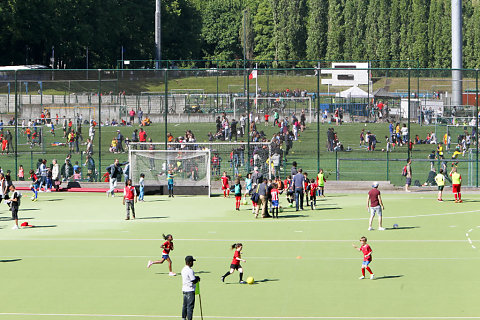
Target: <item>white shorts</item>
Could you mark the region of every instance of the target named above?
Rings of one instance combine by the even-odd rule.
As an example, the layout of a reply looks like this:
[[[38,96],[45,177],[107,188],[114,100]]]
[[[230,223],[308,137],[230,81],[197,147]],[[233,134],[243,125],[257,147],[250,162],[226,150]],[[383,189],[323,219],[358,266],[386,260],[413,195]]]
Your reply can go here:
[[[382,216],[382,210],[381,206],[377,206],[375,207],[371,207],[370,210],[371,215],[374,216],[377,214],[380,216]]]

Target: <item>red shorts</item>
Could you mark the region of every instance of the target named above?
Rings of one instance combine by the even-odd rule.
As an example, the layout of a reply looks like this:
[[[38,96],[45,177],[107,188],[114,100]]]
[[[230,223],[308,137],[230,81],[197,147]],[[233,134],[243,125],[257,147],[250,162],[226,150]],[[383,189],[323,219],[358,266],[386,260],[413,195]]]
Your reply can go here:
[[[238,201],[240,201],[242,197],[243,196],[235,196],[235,199]]]
[[[226,190],[230,188],[229,187],[228,185],[222,185],[222,190]]]
[[[459,184],[454,184],[453,183],[452,188],[453,193],[460,193],[461,191],[461,185]]]

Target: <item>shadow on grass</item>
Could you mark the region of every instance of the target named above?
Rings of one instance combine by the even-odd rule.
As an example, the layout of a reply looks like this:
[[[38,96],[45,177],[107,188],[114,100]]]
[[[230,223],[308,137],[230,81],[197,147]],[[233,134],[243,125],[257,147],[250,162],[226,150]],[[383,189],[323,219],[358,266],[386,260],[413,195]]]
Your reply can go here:
[[[279,214],[278,219],[284,219],[293,218],[306,217],[310,217],[309,215],[293,214],[289,214],[283,215]]]
[[[54,228],[58,226],[56,225],[36,225],[31,228],[33,228],[37,229],[38,228]]]
[[[26,209],[19,209],[19,211],[36,211],[41,209],[35,208],[28,208]]]
[[[165,219],[170,217],[166,217],[162,216],[163,217],[139,217],[135,219],[138,220],[142,220],[157,219]]]
[[[159,202],[168,201],[165,199],[157,199],[155,200],[149,200],[144,202]]]
[[[45,200],[43,201],[52,202],[58,201],[62,201],[65,199],[47,199],[49,200]]]
[[[420,226],[407,226],[403,227],[389,228],[386,228],[386,230],[406,230],[411,229],[420,228]]]
[[[317,207],[312,211],[323,210],[335,210],[344,209],[340,207],[325,208],[321,207]]]
[[[4,263],[15,262],[23,260],[21,259],[6,259],[4,260],[0,260],[0,263]]]
[[[212,272],[208,271],[195,271],[195,274],[209,274]]]
[[[404,276],[402,275],[384,275],[386,276],[382,276],[374,278],[374,280],[378,280],[391,279],[400,278]]]
[[[10,217],[0,217],[0,221],[10,221],[13,219]],[[28,217],[30,218],[20,218],[17,220],[32,220],[36,218],[34,218]]]
[[[255,280],[254,283],[255,284],[260,283],[273,282],[280,281],[280,279],[270,279],[266,278],[266,279],[259,280]]]

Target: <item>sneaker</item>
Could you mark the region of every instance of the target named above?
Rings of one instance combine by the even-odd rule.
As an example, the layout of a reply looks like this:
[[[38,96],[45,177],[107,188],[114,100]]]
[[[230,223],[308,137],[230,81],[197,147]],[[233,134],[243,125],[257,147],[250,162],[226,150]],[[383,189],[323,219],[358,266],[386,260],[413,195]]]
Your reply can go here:
[[[385,228],[381,227],[380,227],[377,229],[383,231],[386,230]]]
[[[150,259],[147,264],[147,268],[151,268],[150,267],[153,263]]]
[[[443,200],[441,199],[436,199],[440,202],[443,202]]]
[[[169,272],[169,276],[176,276],[176,273],[173,272]]]
[[[16,225],[15,225],[11,228],[14,230],[16,230],[20,228]]]
[[[368,231],[370,231],[374,230],[371,226],[370,228],[369,226]]]
[[[130,218],[128,217],[126,218],[124,219],[126,220],[130,220]]]
[[[225,278],[224,276],[221,276],[221,281],[224,282]]]
[[[370,277],[371,280],[375,279],[374,278],[374,274],[371,274]]]
[[[363,276],[359,277],[360,280],[365,279],[365,278],[366,277]]]
[[[246,282],[242,280],[243,281],[239,281],[240,284],[246,284]]]
[[[37,200],[37,198],[35,198],[31,201],[36,202]]]
[[[462,200],[458,200],[458,203],[462,203],[463,201]]]

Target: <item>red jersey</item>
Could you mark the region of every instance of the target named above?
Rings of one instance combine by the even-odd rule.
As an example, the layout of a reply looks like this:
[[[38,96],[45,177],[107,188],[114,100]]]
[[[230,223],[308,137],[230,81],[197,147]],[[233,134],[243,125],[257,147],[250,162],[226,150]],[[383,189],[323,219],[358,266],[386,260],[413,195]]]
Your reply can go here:
[[[360,249],[363,252],[364,256],[364,261],[372,261],[372,257],[371,253],[369,256],[368,254],[372,252],[372,251],[371,247],[367,244],[364,245],[360,247]]]
[[[312,196],[312,197],[316,195],[316,191],[318,187],[317,183],[311,183],[310,186],[310,196]]]
[[[278,189],[274,188],[276,189],[272,189],[271,192],[271,200],[274,201],[278,201],[279,199],[279,193]]]
[[[284,187],[285,189],[289,189],[290,187],[290,181],[292,180],[286,179],[284,181]]]
[[[235,265],[239,265],[241,261],[236,258],[241,258],[241,254],[240,251],[235,250],[234,256],[231,264]]]
[[[268,113],[267,115],[266,113],[265,115],[264,118],[265,116],[265,121],[268,121],[269,117]]]
[[[173,242],[166,241],[163,245],[164,249],[163,250],[163,255],[168,255],[171,250],[172,250],[173,246]]]
[[[143,131],[139,133],[139,142],[146,142],[147,135],[145,131]]]
[[[228,185],[229,180],[228,177],[225,176],[225,177],[222,176],[221,178],[222,182],[222,186],[227,187],[225,186],[229,186]]]
[[[124,191],[124,199],[127,200],[134,200],[136,193],[135,187],[131,186],[125,186]]]

